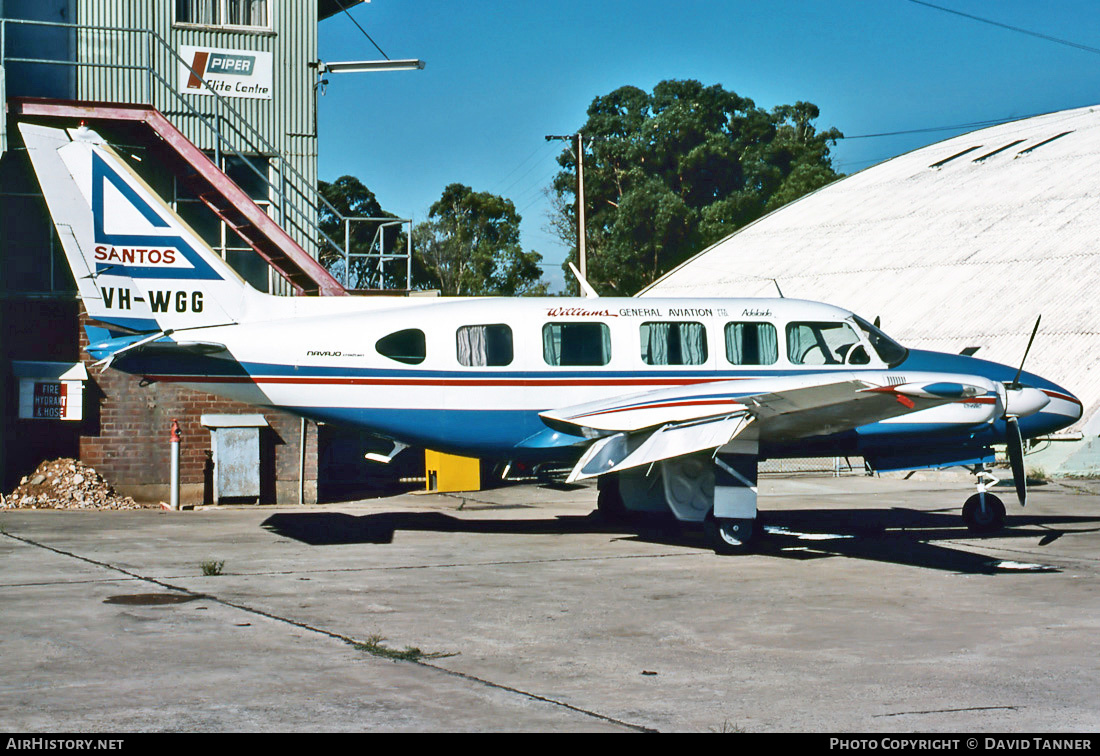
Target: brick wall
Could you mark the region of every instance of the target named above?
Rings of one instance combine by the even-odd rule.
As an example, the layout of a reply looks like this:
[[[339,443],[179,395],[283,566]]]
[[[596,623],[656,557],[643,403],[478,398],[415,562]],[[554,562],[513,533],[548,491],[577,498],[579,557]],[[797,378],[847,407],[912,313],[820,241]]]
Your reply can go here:
[[[142,378],[111,369],[92,368],[93,359],[82,350],[81,357],[90,371],[85,394],[86,417],[79,441],[80,458],[99,472],[121,490],[146,499],[166,499],[170,473],[169,436],[172,420],[178,419],[181,431],[180,472],[183,504],[209,500],[211,433],[199,423],[203,413],[234,414],[262,414],[271,426],[262,435],[261,498],[264,502],[297,503],[301,419],[284,412],[262,409],[169,384],[143,384]],[[316,502],[317,452],[317,432],[315,424],[308,422],[306,444],[306,502]],[[81,327],[79,337],[81,351],[88,342]],[[88,321],[82,310],[81,325]]]

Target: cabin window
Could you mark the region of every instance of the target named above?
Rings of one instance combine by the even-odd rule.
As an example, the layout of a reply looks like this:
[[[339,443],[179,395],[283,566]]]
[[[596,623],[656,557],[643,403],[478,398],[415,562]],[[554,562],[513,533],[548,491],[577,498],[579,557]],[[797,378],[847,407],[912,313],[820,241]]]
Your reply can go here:
[[[390,359],[407,364],[418,364],[424,361],[426,354],[426,341],[424,332],[418,329],[406,329],[386,335],[376,343],[376,352]]]
[[[790,324],[786,327],[788,355],[791,363],[809,365],[868,364],[870,360],[855,331],[847,322],[804,322]]]
[[[641,347],[641,358],[646,365],[700,365],[706,363],[708,356],[705,327],[699,323],[649,322],[640,325]]]
[[[865,337],[881,360],[889,366],[894,367],[904,361],[908,355],[908,350],[888,336],[876,326],[857,316],[853,316],[854,321],[864,333]]]
[[[559,366],[598,366],[607,365],[611,358],[610,332],[608,326],[602,323],[547,323],[543,329],[543,346],[544,360],[548,365]]]
[[[727,360],[733,365],[770,365],[778,362],[778,335],[774,324],[745,322],[746,323],[728,323],[725,327],[725,343]]]
[[[466,366],[508,366],[513,360],[513,345],[512,332],[509,326],[502,324],[463,326],[457,330],[457,353],[459,364]]]

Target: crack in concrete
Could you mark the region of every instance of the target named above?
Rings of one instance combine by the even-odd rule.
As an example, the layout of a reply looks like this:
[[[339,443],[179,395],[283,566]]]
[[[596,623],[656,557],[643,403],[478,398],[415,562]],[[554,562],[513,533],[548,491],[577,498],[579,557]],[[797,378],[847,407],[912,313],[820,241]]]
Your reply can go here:
[[[0,534],[17,541],[67,557],[121,573],[127,577],[156,585],[167,590],[179,592],[200,599],[209,600],[227,607],[259,616],[331,638],[358,649],[362,648],[369,642],[246,605],[172,584],[152,577],[142,575],[112,564],[54,547],[5,531]],[[555,699],[465,673],[449,669],[417,659],[400,661],[432,669],[445,674],[533,700],[546,703],[596,719],[641,732],[658,732],[655,729],[617,719]],[[396,660],[390,660],[394,663],[402,663]]]
[[[873,718],[883,718],[913,715],[923,715],[943,713],[952,713],[997,710],[1006,710],[1017,711],[1022,707],[1010,705],[1003,705],[1001,706],[983,706],[954,708],[930,710],[901,712],[873,715]]]
[[[450,563],[415,565],[396,565],[388,566],[299,570],[250,572],[228,572],[223,574],[238,576],[261,576],[311,574],[328,574],[360,572],[443,569],[451,569],[471,567],[484,567],[530,565],[635,559],[649,559],[696,556],[714,556],[708,552],[685,552],[681,553],[671,553],[590,557],[574,557],[547,559],[489,561],[468,563]]]

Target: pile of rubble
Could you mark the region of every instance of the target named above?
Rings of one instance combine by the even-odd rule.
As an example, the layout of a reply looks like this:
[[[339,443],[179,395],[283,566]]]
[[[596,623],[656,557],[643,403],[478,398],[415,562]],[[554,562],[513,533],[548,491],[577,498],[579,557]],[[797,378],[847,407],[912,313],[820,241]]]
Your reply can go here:
[[[19,486],[9,495],[0,495],[0,509],[140,509],[145,507],[129,497],[116,494],[112,486],[92,468],[75,459],[63,458],[42,463],[33,474],[23,478]]]

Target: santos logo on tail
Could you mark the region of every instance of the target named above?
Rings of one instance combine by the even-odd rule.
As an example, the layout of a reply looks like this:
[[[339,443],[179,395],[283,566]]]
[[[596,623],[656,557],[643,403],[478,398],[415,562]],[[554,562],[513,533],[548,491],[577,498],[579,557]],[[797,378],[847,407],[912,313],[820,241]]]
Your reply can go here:
[[[95,151],[92,156],[92,210],[94,230],[96,274],[106,272],[136,278],[219,280],[223,277],[209,266],[197,252],[157,210],[131,186]]]

